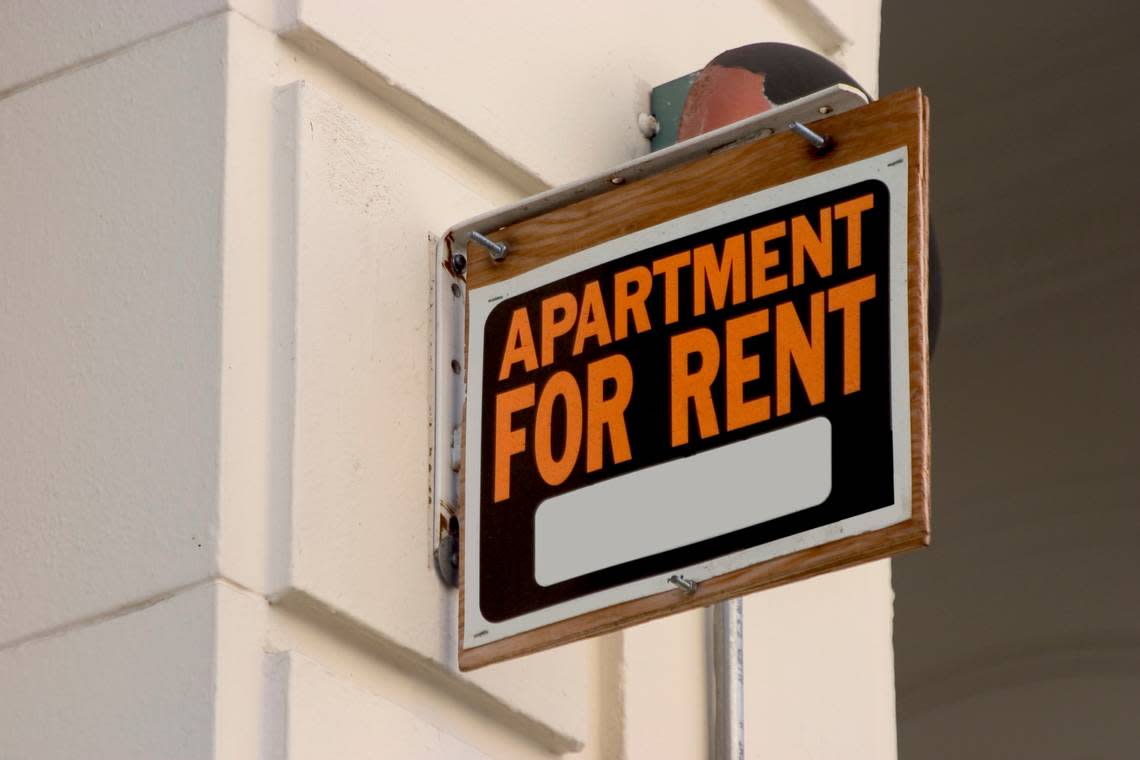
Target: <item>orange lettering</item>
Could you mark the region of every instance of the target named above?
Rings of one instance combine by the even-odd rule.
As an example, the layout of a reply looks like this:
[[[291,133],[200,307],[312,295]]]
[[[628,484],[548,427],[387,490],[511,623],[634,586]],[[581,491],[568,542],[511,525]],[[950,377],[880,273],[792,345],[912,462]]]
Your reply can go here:
[[[745,249],[743,234],[728,238],[724,242],[721,258],[717,260],[715,248],[711,245],[701,246],[693,250],[693,315],[705,314],[706,308],[706,289],[712,295],[713,309],[723,309],[726,303],[730,282],[732,287],[732,303],[736,305],[742,303],[747,297],[747,286],[745,270]]]
[[[780,221],[751,231],[750,237],[751,241],[752,289],[751,298],[756,298],[783,290],[787,288],[787,275],[781,275],[769,278],[766,271],[779,264],[779,250],[766,250],[767,243],[784,236],[786,232],[786,222]]]
[[[665,324],[673,324],[679,319],[678,295],[679,287],[679,269],[690,264],[691,256],[691,251],[685,251],[654,261],[653,270],[655,275],[660,274],[664,276],[665,296]]]
[[[588,337],[596,339],[598,346],[608,345],[612,340],[610,329],[598,281],[592,281],[587,284],[584,289],[581,308],[572,354],[577,355],[583,351],[585,341]]]
[[[510,497],[510,477],[511,457],[524,451],[526,446],[526,434],[524,428],[511,428],[511,418],[514,413],[533,406],[535,401],[535,386],[533,383],[500,393],[496,396],[496,416],[494,446],[495,451],[494,502],[504,501]]]
[[[861,264],[862,243],[861,215],[875,206],[873,194],[868,194],[858,198],[838,204],[834,208],[835,219],[847,219],[847,269],[853,269]]]
[[[647,309],[645,304],[651,289],[652,275],[647,267],[639,266],[615,274],[614,313],[614,340],[620,340],[628,336],[628,322],[631,314],[638,334],[651,328]],[[636,287],[631,291],[631,284]]]
[[[539,368],[531,328],[526,307],[520,307],[514,311],[509,328],[507,339],[499,376],[499,381],[508,379],[513,364],[522,362],[524,371],[531,371]]]
[[[609,430],[609,440],[615,464],[629,460],[631,454],[624,414],[632,395],[633,375],[629,359],[620,353],[592,362],[587,369],[588,380],[587,397],[587,447],[586,472],[600,470],[603,465],[603,451],[605,431]],[[606,381],[612,381],[617,385],[614,395],[608,399],[603,396]]]
[[[542,303],[541,312],[541,366],[547,366],[554,362],[554,339],[568,333],[575,323],[577,314],[577,301],[573,294],[564,292],[545,298]]]
[[[749,400],[744,400],[744,383],[760,378],[760,360],[758,355],[745,355],[743,351],[743,340],[767,332],[769,327],[769,309],[761,309],[725,322],[726,349],[726,402],[727,430],[733,430],[766,420],[770,417],[770,397],[762,396]]]
[[[814,268],[821,278],[830,276],[832,272],[832,217],[830,208],[825,208],[820,211],[820,231],[818,237],[806,217],[802,215],[796,216],[791,222],[792,282],[793,286],[803,284],[805,275],[804,268],[805,254],[811,258]]]
[[[696,410],[699,430],[701,438],[706,438],[719,432],[711,391],[711,385],[719,370],[719,348],[715,334],[707,328],[699,328],[691,331],[674,335],[671,340],[671,438],[673,447],[689,442],[689,401],[692,400]],[[700,367],[693,373],[689,373],[689,359],[692,354],[700,354]]]
[[[568,371],[559,371],[549,378],[540,396],[535,422],[535,458],[539,473],[548,485],[559,485],[568,478],[578,458],[582,436],[582,398],[577,382]],[[552,427],[553,405],[557,398],[562,398],[565,406],[565,437],[561,458],[555,458],[553,454]]]
[[[788,414],[791,410],[791,369],[794,363],[810,404],[815,405],[823,402],[825,393],[824,370],[824,293],[813,293],[810,302],[810,322],[811,337],[809,341],[795,309],[791,303],[782,303],[775,308],[776,415]]]
[[[869,275],[856,281],[831,288],[827,293],[828,312],[843,311],[844,355],[844,395],[861,390],[861,332],[860,305],[875,296],[875,275]]]

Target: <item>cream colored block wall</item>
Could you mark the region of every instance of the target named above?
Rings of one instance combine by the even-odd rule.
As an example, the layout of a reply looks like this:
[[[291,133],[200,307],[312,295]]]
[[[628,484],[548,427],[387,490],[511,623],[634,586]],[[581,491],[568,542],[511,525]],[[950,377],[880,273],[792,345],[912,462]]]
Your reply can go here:
[[[80,758],[214,758],[215,696],[215,584],[205,583],[122,614],[0,649],[0,757],[26,760]]]
[[[0,249],[0,347],[8,362],[0,373],[1,423],[0,674],[0,700],[23,706],[0,724],[0,757],[70,757],[89,739],[106,757],[378,757],[613,758],[704,757],[709,748],[707,614],[701,610],[465,675],[455,668],[455,593],[441,585],[432,568],[429,481],[432,267],[428,238],[459,220],[648,151],[635,123],[652,86],[699,67],[723,48],[757,40],[784,39],[829,53],[874,87],[879,5],[802,0],[636,3],[558,8],[533,2],[378,4],[328,0],[73,4],[55,1],[6,7],[16,22],[0,25],[0,167],[0,220],[9,232]],[[749,757],[893,757],[894,745],[890,567],[883,563],[751,597],[746,610]]]
[[[218,468],[222,205],[225,145],[226,21],[219,17],[134,46],[118,55],[0,99],[0,364],[0,646],[164,594],[213,574],[216,565],[218,522]]]
[[[97,61],[117,55],[142,42],[226,12],[232,9],[272,29],[292,15],[291,7],[282,7],[280,0],[81,0],[7,0],[0,8],[0,97],[35,85]]]
[[[745,706],[749,758],[893,758],[896,754],[893,653],[892,638],[893,598],[890,561],[880,561],[749,596],[745,601]]]
[[[380,78],[385,85],[438,112],[459,131],[470,131],[508,161],[545,184],[564,183],[644,154],[647,146],[635,123],[638,112],[647,110],[650,87],[701,68],[716,52],[754,41],[785,41],[828,52],[843,52],[855,77],[873,86],[877,79],[878,2],[843,2],[824,5],[812,0],[723,0],[696,4],[682,0],[587,1],[553,9],[549,4],[511,0],[489,4],[439,0],[378,6],[368,0],[297,0],[293,15],[281,15],[282,32],[300,45],[333,59],[362,79]]]

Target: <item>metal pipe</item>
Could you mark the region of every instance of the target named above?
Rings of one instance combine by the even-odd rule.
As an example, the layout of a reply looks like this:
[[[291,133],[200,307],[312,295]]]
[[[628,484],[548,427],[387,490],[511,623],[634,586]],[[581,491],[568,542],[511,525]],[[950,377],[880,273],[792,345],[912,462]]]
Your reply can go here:
[[[713,754],[714,760],[744,760],[744,711],[743,624],[742,598],[735,598],[715,604],[712,613],[713,683],[714,700],[713,705]]]

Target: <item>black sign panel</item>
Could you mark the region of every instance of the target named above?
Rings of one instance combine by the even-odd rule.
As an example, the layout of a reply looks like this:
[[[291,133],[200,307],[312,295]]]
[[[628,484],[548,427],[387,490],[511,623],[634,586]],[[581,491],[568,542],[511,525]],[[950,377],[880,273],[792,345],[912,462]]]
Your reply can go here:
[[[485,321],[483,346],[480,488],[478,505],[480,554],[497,560],[479,563],[478,606],[487,621],[500,622],[571,599],[773,541],[893,504],[889,290],[890,200],[885,183],[868,180],[625,255],[498,303]],[[544,585],[535,580],[535,513],[547,499],[637,471],[759,436],[821,416],[831,424],[831,489],[821,502],[777,518],[760,520],[742,529]],[[763,484],[756,483],[756,499],[762,499]]]

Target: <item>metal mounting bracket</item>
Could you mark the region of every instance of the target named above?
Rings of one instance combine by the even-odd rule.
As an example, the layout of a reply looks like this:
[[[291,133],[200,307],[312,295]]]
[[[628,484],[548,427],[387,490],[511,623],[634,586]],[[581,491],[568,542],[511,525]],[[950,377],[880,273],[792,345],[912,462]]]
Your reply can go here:
[[[432,273],[434,309],[434,332],[433,360],[434,387],[431,516],[432,555],[440,578],[449,586],[458,587],[459,515],[459,472],[462,460],[461,424],[465,394],[464,339],[464,306],[466,295],[466,281],[451,267],[451,253],[446,240],[429,236]]]
[[[696,137],[674,144],[592,176],[554,188],[454,225],[441,240],[455,263],[452,270],[461,273],[467,264],[468,243],[473,240],[481,246],[480,251],[492,261],[500,261],[506,254],[506,246],[499,250],[485,248],[480,239],[488,240],[496,246],[503,242],[491,240],[487,236],[506,226],[579,200],[585,199],[659,173],[689,161],[733,146],[787,131],[795,131],[791,125],[795,122],[801,126],[868,104],[866,96],[856,88],[841,83]]]

